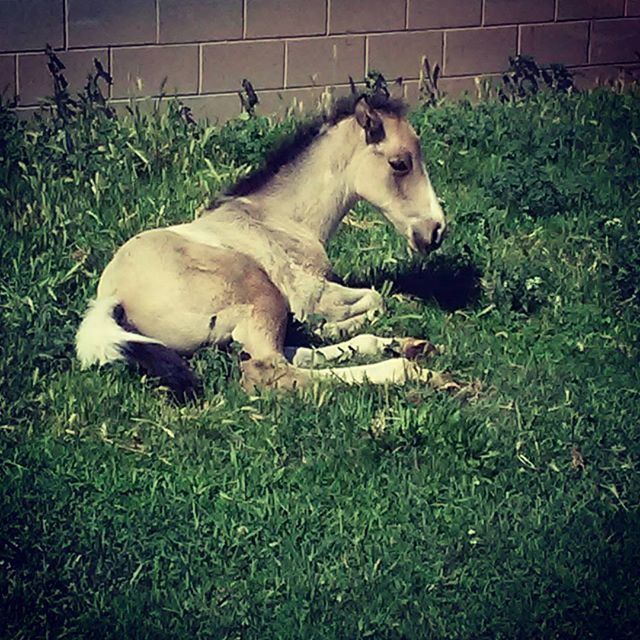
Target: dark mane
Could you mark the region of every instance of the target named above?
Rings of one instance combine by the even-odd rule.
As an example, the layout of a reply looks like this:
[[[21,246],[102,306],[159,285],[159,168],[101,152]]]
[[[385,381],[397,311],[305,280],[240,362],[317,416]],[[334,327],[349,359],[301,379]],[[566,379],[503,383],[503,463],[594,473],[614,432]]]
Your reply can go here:
[[[318,136],[325,125],[331,126],[354,114],[356,104],[362,96],[358,93],[338,98],[329,112],[311,119],[301,122],[293,133],[285,137],[274,146],[268,153],[262,165],[239,180],[224,192],[225,197],[237,197],[246,196],[257,191],[270,181],[284,166],[289,165],[299,158]],[[391,97],[381,93],[366,96],[367,103],[373,108],[384,113],[398,117],[404,117],[407,111],[407,105],[400,99]]]

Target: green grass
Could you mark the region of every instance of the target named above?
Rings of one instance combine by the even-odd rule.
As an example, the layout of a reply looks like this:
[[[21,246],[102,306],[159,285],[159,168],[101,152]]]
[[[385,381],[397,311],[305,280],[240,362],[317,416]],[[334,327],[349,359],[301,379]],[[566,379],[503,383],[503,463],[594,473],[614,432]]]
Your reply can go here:
[[[444,347],[434,364],[461,379],[482,381],[482,393],[472,402],[415,386],[397,389],[318,386],[304,395],[248,396],[240,390],[237,361],[216,351],[201,352],[193,361],[207,388],[202,404],[178,408],[168,403],[163,392],[123,365],[81,372],[72,352],[73,334],[103,267],[119,244],[141,229],[191,218],[199,204],[250,165],[258,162],[271,142],[294,125],[263,119],[237,121],[224,128],[187,125],[175,109],[113,121],[89,109],[63,126],[54,118],[26,127],[0,108],[1,283],[0,446],[2,465],[0,539],[0,633],[3,637],[220,638],[631,638],[640,623],[639,415],[640,200],[640,103],[638,91],[623,95],[607,92],[567,96],[547,94],[513,104],[445,104],[413,114],[437,193],[444,199],[452,228],[441,250],[427,259],[410,258],[402,242],[369,207],[360,206],[329,248],[338,273],[349,283],[374,283],[387,294],[388,314],[370,329],[380,334],[425,336]]]

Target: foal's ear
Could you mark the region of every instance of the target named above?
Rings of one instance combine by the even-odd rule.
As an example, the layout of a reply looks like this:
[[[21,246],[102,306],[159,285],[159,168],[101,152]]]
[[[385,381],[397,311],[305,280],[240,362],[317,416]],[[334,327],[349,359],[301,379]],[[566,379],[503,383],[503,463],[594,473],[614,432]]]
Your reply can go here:
[[[364,130],[367,144],[378,143],[384,139],[385,133],[382,120],[378,112],[370,106],[365,96],[361,96],[356,103],[355,108],[355,117],[358,123]]]

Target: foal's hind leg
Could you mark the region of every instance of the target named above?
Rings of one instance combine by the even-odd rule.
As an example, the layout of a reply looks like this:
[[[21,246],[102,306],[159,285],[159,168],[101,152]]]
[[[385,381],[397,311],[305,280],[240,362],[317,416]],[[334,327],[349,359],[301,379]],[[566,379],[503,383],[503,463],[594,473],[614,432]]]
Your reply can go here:
[[[355,356],[377,356],[391,353],[411,359],[424,355],[429,355],[435,351],[435,347],[429,341],[412,338],[398,338],[380,337],[369,334],[362,334],[341,343],[317,348],[285,346],[284,353],[287,360],[297,367],[313,367],[344,358],[348,359]]]
[[[281,358],[253,359],[242,363],[243,377],[243,386],[248,392],[258,387],[287,389],[302,388],[321,380],[341,382],[352,385],[371,384],[402,385],[410,381],[421,382],[439,389],[459,388],[458,385],[439,372],[419,367],[416,363],[405,358],[393,358],[372,364],[344,367],[337,367],[318,369],[310,369],[293,366]]]
[[[267,360],[254,360],[243,363],[245,386],[250,382],[252,388],[256,386],[282,388],[305,387],[319,380],[326,380],[358,385],[367,383],[401,385],[411,381],[421,382],[439,389],[457,388],[458,386],[441,373],[422,368],[409,358],[428,352],[434,347],[430,343],[412,338],[385,338],[364,334],[339,344],[313,349],[302,347],[285,347],[284,353],[290,364],[279,358]],[[377,356],[388,350],[394,351],[403,357],[387,359],[378,363],[353,366],[318,368],[309,368],[322,363],[338,360],[343,356],[352,357],[356,355]]]
[[[403,358],[393,358],[376,363],[356,366],[319,369],[296,369],[306,380],[331,379],[349,384],[359,385],[364,383],[401,385],[411,381],[420,382],[430,385],[437,389],[459,388],[459,385],[452,381],[446,376],[438,372],[420,367],[413,361]]]
[[[305,384],[321,379],[331,379],[349,384],[391,384],[400,385],[410,381],[422,382],[440,389],[457,386],[440,373],[419,367],[412,359],[420,355],[432,352],[435,348],[429,342],[412,338],[387,338],[366,334],[362,334],[344,342],[316,349],[301,347],[285,347],[285,355],[292,364],[300,380]],[[353,366],[321,368],[307,368],[333,361],[339,360],[343,357],[353,357],[358,355],[375,356],[390,352],[396,353],[403,357],[388,359],[377,363]]]

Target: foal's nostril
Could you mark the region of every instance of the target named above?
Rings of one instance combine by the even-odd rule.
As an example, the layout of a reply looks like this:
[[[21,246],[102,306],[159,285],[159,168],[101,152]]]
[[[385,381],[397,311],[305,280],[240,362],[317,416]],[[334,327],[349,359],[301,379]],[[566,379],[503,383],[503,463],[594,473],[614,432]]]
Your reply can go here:
[[[435,247],[439,246],[442,236],[442,226],[440,222],[436,222],[433,228],[430,242],[431,246]]]
[[[413,244],[418,251],[425,252],[439,247],[441,243],[444,230],[443,224],[433,219],[429,219],[413,227],[412,234]]]

